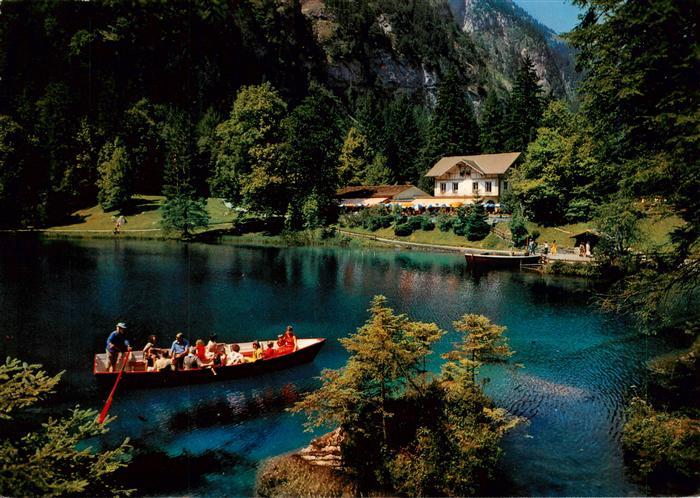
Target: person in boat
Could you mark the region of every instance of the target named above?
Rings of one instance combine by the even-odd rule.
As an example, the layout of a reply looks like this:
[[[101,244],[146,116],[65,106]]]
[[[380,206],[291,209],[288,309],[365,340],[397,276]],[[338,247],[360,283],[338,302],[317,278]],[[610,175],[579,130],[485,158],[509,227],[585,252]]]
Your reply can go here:
[[[150,371],[155,371],[160,372],[164,371],[171,370],[171,361],[169,357],[168,350],[156,353],[157,357],[152,367],[149,368]]]
[[[201,368],[200,361],[197,355],[197,350],[195,346],[189,348],[188,353],[184,356],[183,361],[183,365],[185,370],[189,370],[199,368]]]
[[[267,348],[263,351],[263,359],[269,359],[274,357],[275,356],[274,343],[273,341],[269,341],[267,344]]]
[[[250,359],[251,362],[254,362],[258,360],[263,359],[263,352],[260,346],[259,342],[255,341],[251,344],[253,349]]]
[[[240,352],[240,347],[237,343],[231,346],[232,353],[227,358],[226,365],[228,366],[240,364],[244,362],[244,356]]]
[[[195,345],[196,350],[196,354],[200,361],[205,363],[210,362],[211,358],[208,353],[207,349],[202,339],[197,339]]]
[[[126,336],[126,331],[127,325],[123,322],[119,322],[116,326],[116,330],[109,335],[106,344],[106,351],[108,358],[108,371],[112,372],[115,371],[115,367],[120,353],[124,353],[132,350],[129,342]]]
[[[284,343],[284,347],[289,351],[293,352],[298,350],[298,344],[296,335],[294,333],[292,325],[288,325],[283,336]]]
[[[150,335],[148,339],[148,343],[144,346],[143,351],[143,355],[146,360],[149,367],[153,365],[155,360],[158,358],[159,354],[166,350],[159,348],[155,347],[157,339],[156,335]]]
[[[177,332],[175,341],[172,343],[170,351],[171,357],[171,361],[176,370],[180,370],[183,366],[183,362],[184,358],[188,353],[189,347],[189,343],[181,332]]]
[[[206,346],[206,352],[212,359],[220,349],[218,343],[216,342],[218,337],[216,333],[212,333],[209,337],[209,340]]]

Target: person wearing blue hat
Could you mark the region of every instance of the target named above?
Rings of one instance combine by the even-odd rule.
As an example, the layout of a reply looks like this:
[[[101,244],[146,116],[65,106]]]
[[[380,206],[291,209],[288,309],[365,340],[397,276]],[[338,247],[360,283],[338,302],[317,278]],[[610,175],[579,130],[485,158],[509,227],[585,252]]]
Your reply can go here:
[[[123,353],[127,351],[131,351],[131,347],[127,338],[126,337],[126,331],[127,325],[123,322],[119,322],[116,326],[116,330],[111,333],[108,338],[106,344],[106,350],[108,357],[109,364],[108,371],[114,371],[120,353]]]

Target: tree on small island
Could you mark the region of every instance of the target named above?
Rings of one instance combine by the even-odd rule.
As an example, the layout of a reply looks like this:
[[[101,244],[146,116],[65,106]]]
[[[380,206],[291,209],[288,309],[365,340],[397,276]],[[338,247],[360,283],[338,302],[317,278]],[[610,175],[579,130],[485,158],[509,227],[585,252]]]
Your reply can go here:
[[[0,496],[121,496],[130,494],[133,490],[123,489],[110,479],[110,475],[130,462],[131,448],[127,437],[117,448],[110,450],[97,450],[89,445],[89,441],[108,432],[107,425],[114,417],[107,418],[104,424],[98,424],[96,411],[74,408],[67,416],[60,418],[51,417],[45,422],[41,422],[34,412],[26,412],[54,391],[62,375],[48,376],[39,365],[30,365],[15,359],[7,358],[6,362],[0,365],[0,430],[7,435],[9,426],[26,428],[24,434],[14,437],[5,437],[0,445]],[[19,411],[22,416],[21,424],[16,417]]]
[[[501,452],[499,442],[503,434],[519,422],[503,410],[494,407],[477,382],[478,368],[485,363],[504,361],[512,354],[503,335],[505,328],[494,325],[484,316],[466,315],[454,325],[465,335],[453,351],[443,356],[446,360],[439,374],[430,374],[424,366],[433,346],[445,333],[436,324],[412,321],[406,315],[394,313],[383,296],[376,296],[372,301],[369,320],[341,343],[351,354],[345,366],[337,370],[324,370],[321,389],[308,394],[291,409],[296,412],[305,412],[308,417],[307,427],[330,426],[340,427],[344,434],[342,445],[343,465],[361,493],[383,492],[413,495],[471,495],[485,492]]]

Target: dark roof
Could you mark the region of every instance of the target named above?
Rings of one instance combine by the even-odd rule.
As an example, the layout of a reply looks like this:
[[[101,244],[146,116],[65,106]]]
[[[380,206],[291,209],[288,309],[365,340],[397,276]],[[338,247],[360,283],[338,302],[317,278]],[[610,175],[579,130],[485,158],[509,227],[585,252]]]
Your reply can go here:
[[[336,194],[336,198],[344,199],[351,198],[390,198],[414,186],[410,184],[405,184],[403,185],[386,185],[364,186],[350,186],[339,189]]]

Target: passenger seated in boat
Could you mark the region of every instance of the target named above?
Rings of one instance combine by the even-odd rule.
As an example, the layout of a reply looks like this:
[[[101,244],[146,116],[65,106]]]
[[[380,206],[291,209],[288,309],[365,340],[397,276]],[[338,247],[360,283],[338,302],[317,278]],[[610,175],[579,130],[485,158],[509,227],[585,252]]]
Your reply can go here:
[[[213,358],[219,349],[219,345],[216,341],[217,339],[217,334],[213,333],[209,335],[209,340],[206,346],[206,352]]]
[[[196,347],[191,347],[186,355],[183,360],[183,365],[185,370],[188,370],[200,368],[203,366],[198,357]]]
[[[271,358],[275,356],[274,346],[274,342],[271,341],[267,343],[267,347],[263,352],[263,359],[267,359]]]
[[[177,332],[175,341],[172,343],[170,351],[172,362],[176,370],[182,369],[184,357],[188,354],[189,343],[181,332]]]
[[[159,353],[165,351],[164,349],[155,347],[157,339],[156,335],[150,335],[148,339],[148,343],[144,346],[143,351],[143,355],[149,367],[153,366],[154,362],[158,357]]]
[[[253,348],[252,354],[249,360],[250,362],[254,362],[263,358],[263,353],[259,343],[255,340],[252,344],[252,348]]]
[[[149,371],[155,371],[159,372],[169,370],[171,370],[171,361],[168,353],[169,352],[165,351],[161,353],[157,353],[157,358],[156,358],[152,367],[149,367]]]
[[[284,345],[283,346],[285,353],[297,351],[298,347],[297,339],[294,333],[291,325],[287,326],[287,327],[283,336]]]
[[[240,347],[237,343],[231,346],[232,353],[227,357],[226,365],[228,366],[240,364],[244,362],[244,358],[240,351]]]
[[[196,344],[196,352],[197,356],[201,362],[206,363],[210,363],[213,358],[213,353],[209,353],[202,339],[197,339]]]

